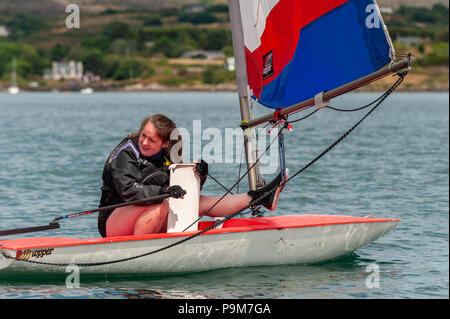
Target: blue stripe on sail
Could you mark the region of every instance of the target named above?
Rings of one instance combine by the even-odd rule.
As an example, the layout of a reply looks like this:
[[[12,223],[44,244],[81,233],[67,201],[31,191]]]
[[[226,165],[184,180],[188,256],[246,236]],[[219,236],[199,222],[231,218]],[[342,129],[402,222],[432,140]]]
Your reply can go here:
[[[366,20],[372,11],[366,13],[367,6],[373,4],[373,0],[351,0],[323,16],[302,29],[300,33],[298,45],[292,60],[283,70],[278,77],[263,87],[259,103],[268,107],[275,109],[295,104],[313,97],[319,92],[333,89],[376,71],[391,61],[389,54],[390,48],[381,21],[378,28],[366,28]]]

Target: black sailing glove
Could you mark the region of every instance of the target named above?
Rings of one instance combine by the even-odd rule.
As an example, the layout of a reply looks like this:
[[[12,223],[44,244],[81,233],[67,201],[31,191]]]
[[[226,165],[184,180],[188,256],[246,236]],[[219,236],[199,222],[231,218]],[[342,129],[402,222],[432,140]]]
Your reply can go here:
[[[198,163],[197,161],[195,169],[196,171],[200,176],[201,177],[206,177],[208,174],[208,163],[202,159]]]
[[[201,186],[200,187],[202,190],[203,185],[205,182],[209,172],[208,171],[208,163],[202,159],[201,158],[200,162],[196,163],[195,170],[199,175],[200,177]]]
[[[180,198],[187,193],[187,192],[178,185],[174,185],[166,188],[162,188],[161,190],[161,194],[170,194],[171,197],[176,198]]]

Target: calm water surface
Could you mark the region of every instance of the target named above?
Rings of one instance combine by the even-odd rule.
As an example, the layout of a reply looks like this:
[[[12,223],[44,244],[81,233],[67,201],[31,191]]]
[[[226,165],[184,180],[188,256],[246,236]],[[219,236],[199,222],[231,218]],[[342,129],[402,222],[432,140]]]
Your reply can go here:
[[[224,269],[199,273],[165,276],[81,276],[80,289],[66,288],[64,276],[26,277],[0,275],[0,298],[449,298],[449,250],[449,98],[448,93],[395,93],[357,129],[332,151],[288,184],[282,194],[277,210],[265,215],[306,213],[402,218],[402,222],[392,232],[354,253],[329,262],[307,266],[302,265]],[[99,199],[103,164],[113,147],[127,134],[136,130],[143,116],[157,112],[167,114],[181,127],[193,132],[193,120],[201,120],[201,129],[217,128],[222,132],[227,128],[236,127],[241,120],[235,93],[95,93],[90,95],[55,93],[24,93],[14,96],[0,93],[0,221],[1,229],[47,224],[56,216],[96,208]],[[287,164],[294,174],[363,116],[364,112],[346,113],[323,110],[310,118],[295,125],[293,131],[285,135]],[[63,221],[61,230],[42,232],[38,236],[97,237],[96,216],[91,215]],[[238,177],[239,164],[210,163],[210,173],[225,185],[232,186]],[[361,93],[347,95],[333,102],[338,107],[358,107],[376,98],[378,94]],[[372,289],[366,288],[366,267],[371,264],[379,265],[381,286]],[[209,179],[203,191],[205,195],[223,194],[222,188]],[[208,136],[204,136],[202,147],[209,143]],[[255,110],[257,116],[267,110]],[[34,233],[14,237],[32,237]],[[248,187],[243,183],[241,192]]]

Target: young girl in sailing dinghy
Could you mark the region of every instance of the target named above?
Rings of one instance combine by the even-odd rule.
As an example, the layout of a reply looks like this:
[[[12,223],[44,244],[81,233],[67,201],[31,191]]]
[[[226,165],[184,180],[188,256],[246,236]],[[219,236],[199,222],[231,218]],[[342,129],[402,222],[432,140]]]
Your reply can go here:
[[[139,132],[127,136],[112,152],[106,162],[102,176],[103,180],[102,192],[100,207],[144,199],[162,194],[169,194],[173,197],[178,198],[182,196],[182,190],[180,186],[169,186],[169,174],[168,167],[171,163],[170,156],[172,148],[177,142],[181,141],[181,137],[177,140],[170,140],[171,133],[176,127],[175,123],[164,115],[156,114],[143,119]],[[166,232],[169,207],[168,200],[147,201],[141,206],[131,205],[100,213],[98,220],[98,228],[102,237],[113,236],[135,235]],[[206,214],[211,217],[222,217],[245,207],[254,199],[259,197],[269,189],[273,188],[281,183],[281,175],[278,175],[273,181],[263,188],[243,194],[228,195]],[[271,210],[276,208],[280,187],[264,197],[260,204]],[[203,212],[215,204],[220,197],[208,197],[200,195],[199,204],[199,213]],[[206,162],[202,161],[196,165],[196,171],[200,176],[202,186],[208,173],[208,166]],[[177,155],[181,159],[181,148]]]

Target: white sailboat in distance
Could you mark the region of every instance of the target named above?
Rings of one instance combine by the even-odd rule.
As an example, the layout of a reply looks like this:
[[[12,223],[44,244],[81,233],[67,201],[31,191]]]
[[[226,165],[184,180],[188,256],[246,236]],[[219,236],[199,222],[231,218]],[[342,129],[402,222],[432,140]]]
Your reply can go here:
[[[18,87],[16,82],[17,72],[17,60],[18,59],[14,58],[12,64],[11,82],[11,86],[8,88],[8,92],[11,94],[18,94],[20,91],[19,87]]]

